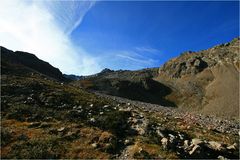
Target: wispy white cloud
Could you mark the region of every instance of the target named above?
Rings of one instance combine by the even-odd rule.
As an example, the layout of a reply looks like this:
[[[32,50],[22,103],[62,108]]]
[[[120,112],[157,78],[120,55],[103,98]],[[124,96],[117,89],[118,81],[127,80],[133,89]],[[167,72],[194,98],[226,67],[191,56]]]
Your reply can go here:
[[[136,47],[136,49],[135,47],[136,51],[143,52],[156,53],[160,52],[160,50],[150,47]]]
[[[83,1],[79,2],[78,0],[67,1],[63,1],[59,0],[58,1],[52,0],[53,1],[48,0],[38,1],[40,0],[35,0],[34,2],[48,10],[54,17],[65,33],[70,34],[71,34],[73,30],[77,28],[82,21],[86,13],[94,6],[96,2],[94,1]]]
[[[0,45],[1,45],[13,50],[21,50],[33,53],[43,60],[47,61],[65,73],[72,73],[82,75],[90,74],[98,72],[100,69],[96,59],[92,57],[80,46],[74,46],[70,40],[69,35],[81,22],[84,16],[87,12],[94,4],[80,1],[25,1],[17,0],[13,1],[5,0],[7,1],[1,0],[0,3]],[[69,4],[65,7],[63,3]]]
[[[118,51],[116,55],[116,57],[119,57],[126,60],[127,61],[133,61],[133,63],[138,63],[138,65],[143,66],[149,65],[149,66],[153,65],[158,61],[151,58],[145,57],[147,56],[142,56],[142,55],[134,51]]]

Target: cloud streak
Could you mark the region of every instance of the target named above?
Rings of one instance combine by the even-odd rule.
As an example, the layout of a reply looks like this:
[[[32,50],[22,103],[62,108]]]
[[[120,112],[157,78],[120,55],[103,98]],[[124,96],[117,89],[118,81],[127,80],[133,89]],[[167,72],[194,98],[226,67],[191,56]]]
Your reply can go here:
[[[155,53],[160,52],[159,50],[151,47],[136,47],[136,49],[135,47],[136,51],[143,52]]]
[[[115,51],[117,59],[118,58],[120,58],[127,63],[124,64],[130,64],[132,66],[137,66],[141,68],[144,68],[148,66],[156,66],[154,65],[158,64],[158,60],[155,60],[149,57],[145,56],[144,56],[141,54],[137,52],[130,50],[126,50],[124,51],[120,51],[116,52]]]
[[[97,72],[101,69],[95,58],[91,57],[81,46],[74,46],[71,41],[69,36],[74,29],[80,24],[84,16],[87,12],[94,4],[94,3],[71,1],[72,2],[54,1],[22,1],[18,0],[12,1],[4,0],[0,2],[0,43],[1,45],[13,50],[23,50],[35,54],[40,58],[48,62],[57,67],[63,72],[68,74],[72,73],[82,75],[92,74]],[[81,12],[78,12],[79,8]]]

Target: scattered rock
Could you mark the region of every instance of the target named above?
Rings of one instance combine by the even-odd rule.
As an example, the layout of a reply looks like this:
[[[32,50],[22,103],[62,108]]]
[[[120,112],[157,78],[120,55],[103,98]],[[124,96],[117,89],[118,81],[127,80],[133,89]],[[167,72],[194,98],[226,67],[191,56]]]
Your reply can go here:
[[[56,130],[59,132],[63,132],[65,129],[65,127],[62,127]]]
[[[164,138],[161,139],[161,142],[164,149],[167,149],[168,143],[168,139],[164,137]]]
[[[93,143],[90,145],[94,148],[97,148],[98,144],[97,146],[97,143]]]
[[[194,140],[193,138],[191,142],[193,146],[194,145],[198,145],[204,142],[200,139],[196,138],[194,138]]]
[[[163,138],[164,136],[164,135],[158,128],[156,131],[157,135]]]
[[[222,146],[222,144],[218,142],[213,141],[209,141],[208,143],[208,147],[214,150],[216,150],[220,151],[224,149]]]
[[[33,128],[38,127],[41,125],[41,122],[34,122],[30,123],[31,124],[27,127],[29,128]]]
[[[184,146],[183,144],[184,149],[187,149],[189,146],[189,140],[184,140]]]
[[[95,122],[96,122],[95,118],[90,118],[90,122],[94,123]]]
[[[194,146],[190,152],[188,153],[191,155],[195,152],[197,152],[200,148],[200,146],[198,145],[194,145]]]
[[[107,105],[105,105],[103,106],[104,110],[105,108],[109,108],[111,106]]]
[[[236,150],[237,148],[237,144],[235,143],[227,147],[228,150]]]

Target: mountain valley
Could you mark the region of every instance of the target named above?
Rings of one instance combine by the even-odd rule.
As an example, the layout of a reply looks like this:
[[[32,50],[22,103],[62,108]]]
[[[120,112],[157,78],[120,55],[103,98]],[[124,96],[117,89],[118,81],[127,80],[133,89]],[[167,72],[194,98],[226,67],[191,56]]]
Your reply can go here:
[[[116,71],[105,69],[96,75],[86,76],[64,75],[60,70],[41,60],[32,54],[18,51],[14,52],[3,47],[0,48],[1,56],[1,158],[6,159],[51,159],[55,158],[68,159],[200,159],[239,159],[239,138],[240,134],[239,113],[239,55],[239,37],[230,42],[205,50],[197,52],[187,52],[167,62],[159,68],[149,68],[136,71],[120,70]]]

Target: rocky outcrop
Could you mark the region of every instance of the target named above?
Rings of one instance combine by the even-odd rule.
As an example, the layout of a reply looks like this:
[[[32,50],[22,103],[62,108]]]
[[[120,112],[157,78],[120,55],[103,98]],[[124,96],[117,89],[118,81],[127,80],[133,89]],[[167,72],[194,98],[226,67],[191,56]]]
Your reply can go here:
[[[235,66],[239,69],[239,39],[237,38],[228,43],[219,45],[209,49],[200,51],[198,52],[194,52],[190,51],[182,53],[179,57],[172,59],[163,65],[159,70],[159,76],[164,75],[166,75],[172,78],[180,78],[187,75],[195,75],[201,72],[205,69],[213,67],[219,64],[229,63],[234,65]]]

